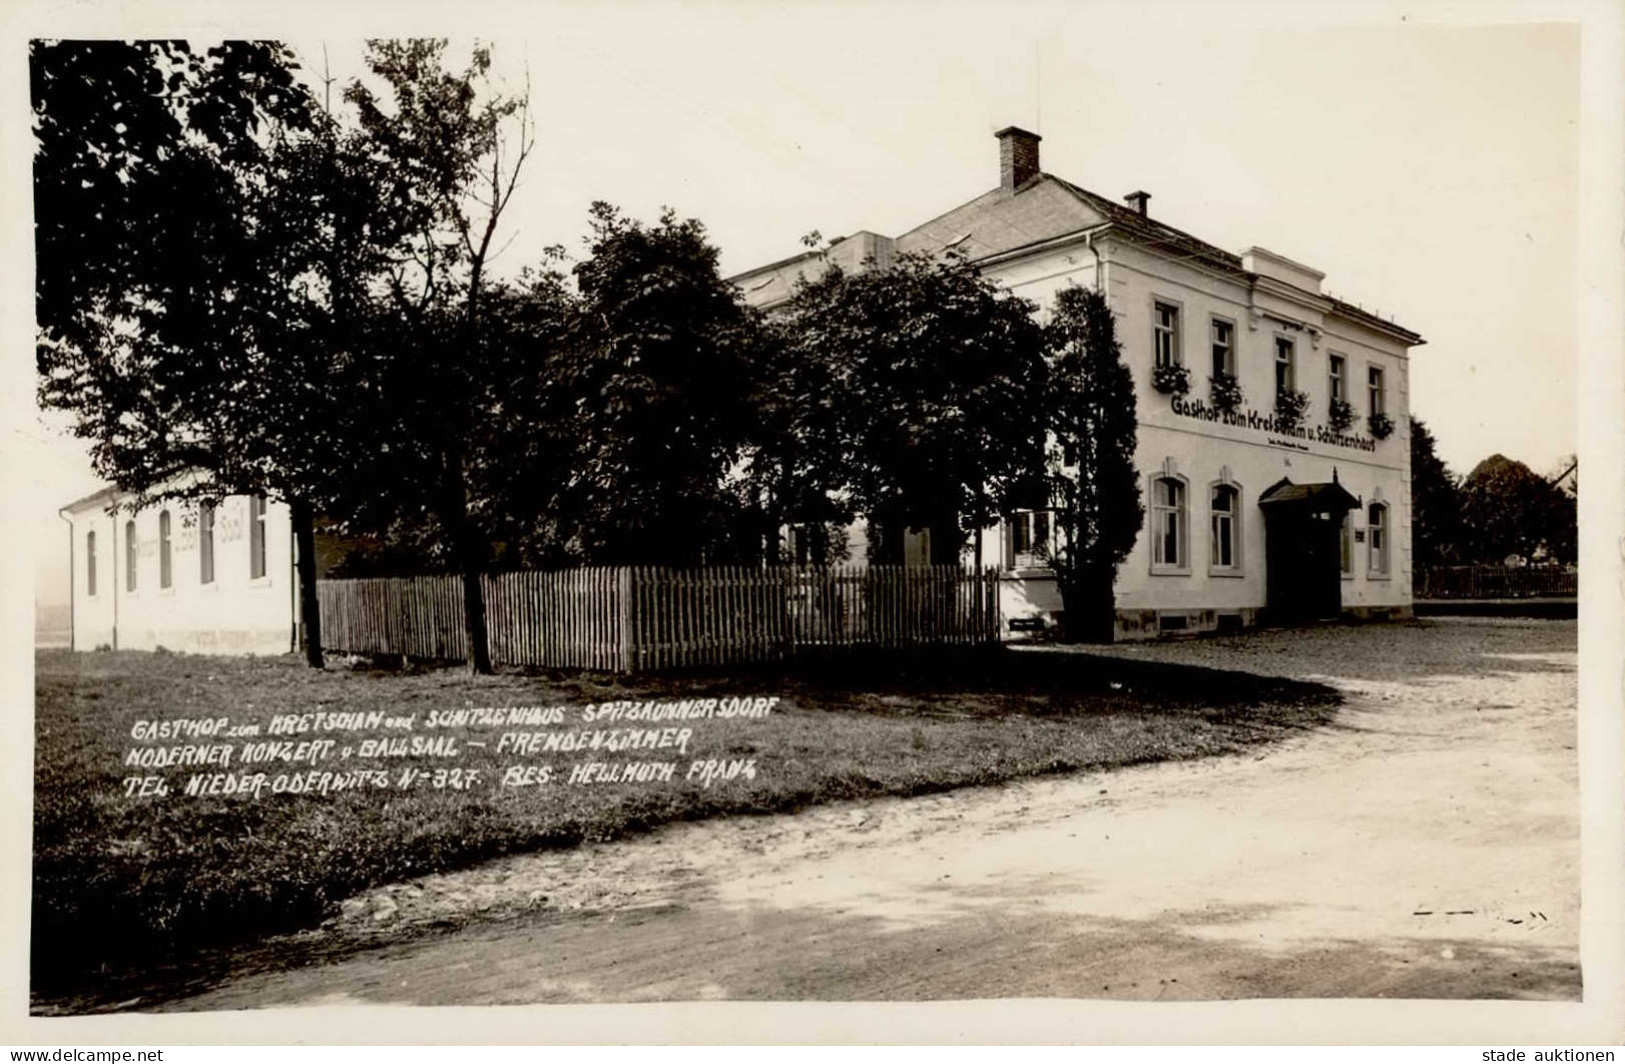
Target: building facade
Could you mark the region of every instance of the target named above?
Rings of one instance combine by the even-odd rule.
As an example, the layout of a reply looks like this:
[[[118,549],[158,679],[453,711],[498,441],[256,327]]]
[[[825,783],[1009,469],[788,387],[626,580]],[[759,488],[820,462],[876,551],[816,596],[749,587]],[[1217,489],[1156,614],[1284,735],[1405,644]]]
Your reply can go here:
[[[1260,247],[1232,254],[1152,218],[1144,191],[1113,201],[1040,170],[1039,136],[1013,127],[999,132],[1000,186],[895,238],[865,232],[733,278],[749,302],[768,310],[790,298],[799,278],[814,278],[835,263],[847,270],[886,267],[899,253],[963,253],[989,277],[1047,311],[1057,291],[1075,284],[1105,293],[1136,388],[1138,431],[1136,457],[1146,514],[1141,534],[1116,579],[1118,637],[1251,626],[1268,617],[1288,622],[1339,616],[1405,616],[1411,607],[1408,358],[1420,335],[1323,292],[1322,272]],[[982,541],[981,563],[1001,568],[1003,617],[1012,637],[1055,626],[1063,608],[1047,558],[1056,523],[1046,510],[1013,513]],[[927,556],[913,532],[906,554]]]
[[[61,512],[70,525],[72,648],[165,649],[188,652],[281,654],[297,648],[299,610],[293,535],[286,505],[259,497],[231,496],[213,505],[184,501],[167,502],[132,513],[120,507],[129,497],[110,487],[66,506]]]

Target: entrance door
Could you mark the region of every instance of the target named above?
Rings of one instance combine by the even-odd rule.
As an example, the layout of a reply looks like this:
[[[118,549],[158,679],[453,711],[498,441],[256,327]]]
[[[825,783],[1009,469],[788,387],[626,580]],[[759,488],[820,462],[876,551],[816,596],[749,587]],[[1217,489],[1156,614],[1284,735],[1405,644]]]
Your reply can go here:
[[[1337,618],[1341,609],[1341,578],[1338,534],[1340,516],[1325,512],[1312,512],[1299,506],[1281,506],[1266,511],[1267,609],[1271,618],[1283,624]]]

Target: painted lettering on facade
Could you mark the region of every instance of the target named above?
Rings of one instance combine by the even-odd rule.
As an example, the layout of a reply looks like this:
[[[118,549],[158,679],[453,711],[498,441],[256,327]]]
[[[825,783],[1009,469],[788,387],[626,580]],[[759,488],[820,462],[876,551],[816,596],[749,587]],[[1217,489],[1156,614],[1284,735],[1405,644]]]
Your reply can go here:
[[[1174,395],[1171,405],[1172,411],[1181,416],[1256,431],[1275,437],[1267,441],[1273,444],[1291,446],[1289,440],[1299,440],[1372,452],[1376,451],[1376,441],[1370,437],[1337,432],[1322,424],[1290,426],[1274,415],[1264,414],[1250,408],[1243,412],[1230,412],[1222,411],[1202,400],[1189,400]]]

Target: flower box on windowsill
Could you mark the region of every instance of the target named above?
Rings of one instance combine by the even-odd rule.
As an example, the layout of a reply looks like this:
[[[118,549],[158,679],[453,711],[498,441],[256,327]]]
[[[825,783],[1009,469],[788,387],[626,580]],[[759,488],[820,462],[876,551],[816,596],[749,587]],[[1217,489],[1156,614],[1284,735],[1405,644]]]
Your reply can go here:
[[[1353,424],[1355,420],[1354,408],[1347,400],[1336,399],[1331,402],[1328,413],[1328,425],[1335,432],[1341,433],[1347,431]]]
[[[1309,401],[1306,393],[1295,390],[1277,392],[1275,410],[1277,419],[1284,429],[1297,429],[1301,424]]]
[[[1244,393],[1235,374],[1217,373],[1210,378],[1210,398],[1214,407],[1224,413],[1232,414],[1238,412],[1245,400]]]
[[[1171,363],[1157,366],[1154,370],[1152,381],[1154,388],[1162,394],[1182,396],[1188,393],[1190,385],[1190,375],[1188,369],[1181,365]]]
[[[1368,426],[1372,436],[1378,440],[1385,440],[1391,435],[1394,429],[1394,422],[1384,413],[1374,413],[1368,420]]]

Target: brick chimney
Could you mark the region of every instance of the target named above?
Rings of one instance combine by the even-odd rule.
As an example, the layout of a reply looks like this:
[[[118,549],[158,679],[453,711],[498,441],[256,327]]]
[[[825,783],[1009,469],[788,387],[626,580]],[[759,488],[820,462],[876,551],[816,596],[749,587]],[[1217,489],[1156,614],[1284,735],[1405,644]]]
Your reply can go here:
[[[1151,197],[1150,192],[1136,191],[1125,195],[1124,199],[1129,206],[1137,211],[1140,216],[1148,217],[1148,202]]]
[[[1010,125],[995,134],[1000,143],[1000,187],[1007,191],[1015,189],[1040,172],[1039,151],[1040,135]]]

